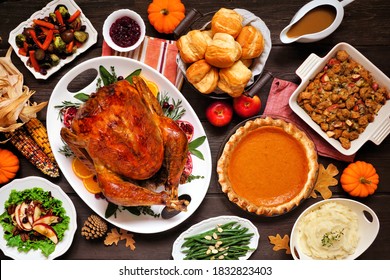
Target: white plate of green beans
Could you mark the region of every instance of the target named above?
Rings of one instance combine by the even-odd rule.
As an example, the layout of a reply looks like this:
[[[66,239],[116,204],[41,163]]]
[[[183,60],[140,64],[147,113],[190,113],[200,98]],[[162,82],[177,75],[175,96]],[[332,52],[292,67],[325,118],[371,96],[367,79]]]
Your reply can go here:
[[[172,256],[174,260],[247,260],[257,248],[260,236],[256,226],[249,220],[235,216],[220,216],[208,219],[192,226],[178,237],[173,244]]]

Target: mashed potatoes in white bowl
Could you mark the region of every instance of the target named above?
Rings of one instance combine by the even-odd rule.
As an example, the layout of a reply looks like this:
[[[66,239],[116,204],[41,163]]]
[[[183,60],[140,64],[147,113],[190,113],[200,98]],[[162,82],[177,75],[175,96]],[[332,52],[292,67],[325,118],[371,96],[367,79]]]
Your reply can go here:
[[[377,216],[374,211],[362,203],[347,199],[338,198],[321,201],[312,205],[303,212],[296,221],[292,230],[290,245],[292,253],[294,259],[334,260],[341,259],[355,259],[359,256],[370,246],[377,236],[379,229],[379,221]]]

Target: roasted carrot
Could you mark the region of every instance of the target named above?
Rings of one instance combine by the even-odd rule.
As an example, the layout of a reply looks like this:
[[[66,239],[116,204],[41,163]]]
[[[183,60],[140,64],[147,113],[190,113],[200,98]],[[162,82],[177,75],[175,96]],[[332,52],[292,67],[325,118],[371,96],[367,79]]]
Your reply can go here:
[[[31,36],[33,40],[37,45],[40,48],[44,50],[46,50],[49,46],[53,38],[53,30],[49,30],[47,35],[46,36],[44,43],[42,44],[39,40],[36,35],[35,30],[31,30],[30,33]]]
[[[41,48],[42,44],[37,37],[35,30],[30,30],[30,34],[33,40],[37,46]]]
[[[27,42],[23,42],[23,47],[19,48],[18,51],[19,54],[24,56],[28,56],[28,44]]]
[[[50,29],[55,29],[54,23],[53,25],[52,23],[42,20],[38,19],[34,19],[33,22],[37,25],[49,28]]]
[[[19,54],[23,56],[27,56],[27,53],[24,48],[19,48],[18,51]]]
[[[75,20],[80,16],[81,12],[82,11],[78,10],[70,16],[68,20],[69,23],[71,23]]]
[[[72,53],[73,48],[74,44],[74,41],[72,41],[66,45],[66,52],[68,53]]]
[[[41,48],[44,50],[48,50],[47,49],[52,41],[53,39],[53,30],[49,30],[47,34],[44,42],[40,47]]]
[[[64,22],[61,12],[58,10],[55,11],[56,18],[58,22],[60,25],[61,26],[65,25],[64,24]]]
[[[29,56],[31,64],[36,72],[40,72],[40,67],[37,60],[36,61],[35,54],[35,50],[31,50],[30,52],[29,50]]]
[[[43,33],[43,34],[47,35],[49,31],[49,30],[53,30],[46,27],[42,27],[42,25],[40,28]]]

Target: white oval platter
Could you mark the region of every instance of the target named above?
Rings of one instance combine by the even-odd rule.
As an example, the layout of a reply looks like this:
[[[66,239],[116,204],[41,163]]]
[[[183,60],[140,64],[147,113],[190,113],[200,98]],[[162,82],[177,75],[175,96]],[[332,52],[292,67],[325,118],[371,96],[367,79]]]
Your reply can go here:
[[[148,215],[135,216],[127,211],[117,211],[116,216],[105,217],[105,213],[108,203],[105,199],[98,199],[84,188],[82,181],[76,176],[72,170],[72,158],[67,158],[58,151],[65,145],[60,136],[60,131],[63,125],[59,117],[59,110],[54,106],[61,105],[63,101],[80,102],[73,97],[76,93],[68,91],[68,86],[73,80],[86,71],[93,69],[98,70],[101,64],[108,70],[114,67],[116,74],[125,77],[137,69],[141,69],[141,75],[147,79],[153,81],[158,85],[160,92],[165,92],[173,99],[182,101],[182,106],[186,111],[184,115],[181,119],[190,122],[194,127],[194,134],[193,139],[206,135],[202,125],[195,112],[185,98],[175,86],[165,77],[152,68],[136,60],[124,57],[107,56],[94,58],[80,64],[67,73],[56,85],[49,101],[47,113],[47,127],[49,139],[55,157],[63,174],[76,192],[88,206],[103,218],[120,228],[130,231],[140,233],[156,233],[168,230],[176,226],[184,221],[194,213],[205,197],[210,182],[212,166],[210,148],[207,140],[197,149],[204,155],[204,160],[199,159],[198,157],[192,156],[193,164],[193,175],[203,177],[179,186],[179,196],[186,194],[191,197],[191,202],[186,212],[182,212],[168,219],[158,218]],[[97,76],[95,80],[80,91],[88,95],[96,90]],[[160,213],[165,206],[152,206],[152,210],[156,213]]]

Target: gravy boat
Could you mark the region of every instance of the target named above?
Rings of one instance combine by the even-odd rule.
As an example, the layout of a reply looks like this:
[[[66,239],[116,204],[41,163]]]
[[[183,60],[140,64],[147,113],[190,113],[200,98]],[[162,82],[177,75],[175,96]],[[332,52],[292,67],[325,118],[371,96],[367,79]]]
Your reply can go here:
[[[313,0],[302,7],[294,16],[288,26],[283,29],[280,34],[280,40],[286,44],[294,42],[308,43],[318,41],[328,36],[338,28],[342,21],[344,16],[344,7],[355,0],[344,0],[340,2],[339,0]],[[335,18],[331,24],[326,28],[320,32],[305,34],[298,37],[291,37],[287,36],[287,33],[293,25],[303,18],[308,12],[320,6],[329,6],[335,8]]]

